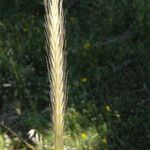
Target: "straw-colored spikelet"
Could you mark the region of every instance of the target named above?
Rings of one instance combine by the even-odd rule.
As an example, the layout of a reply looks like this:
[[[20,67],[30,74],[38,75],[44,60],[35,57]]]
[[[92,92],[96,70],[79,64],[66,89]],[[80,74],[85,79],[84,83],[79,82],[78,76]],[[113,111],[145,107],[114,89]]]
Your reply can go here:
[[[45,26],[46,30],[47,50],[47,60],[49,76],[50,85],[51,93],[50,92],[51,96],[52,116],[52,120],[53,126],[52,124],[54,136],[54,149],[57,150],[63,150],[63,139],[64,119],[64,113],[66,98],[66,92],[65,94],[66,89],[66,85],[65,70],[66,72],[64,53],[64,32],[65,34],[64,27],[64,20],[62,6],[62,0],[44,0],[44,2],[46,13],[46,22]]]

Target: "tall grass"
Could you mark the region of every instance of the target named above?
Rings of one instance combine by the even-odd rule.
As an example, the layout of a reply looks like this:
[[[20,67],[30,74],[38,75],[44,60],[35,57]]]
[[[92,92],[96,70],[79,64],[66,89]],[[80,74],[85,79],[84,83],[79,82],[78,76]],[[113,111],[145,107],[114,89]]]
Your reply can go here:
[[[46,30],[46,38],[47,42],[46,46],[47,52],[48,75],[49,75],[50,86],[51,92],[50,91],[51,97],[52,115],[52,119],[54,138],[54,149],[57,150],[63,150],[63,140],[64,120],[64,112],[66,100],[66,83],[65,70],[66,70],[64,54],[64,40],[65,42],[64,35],[65,31],[64,30],[64,21],[62,5],[62,0],[44,0],[45,7],[46,13],[46,22],[45,26]]]

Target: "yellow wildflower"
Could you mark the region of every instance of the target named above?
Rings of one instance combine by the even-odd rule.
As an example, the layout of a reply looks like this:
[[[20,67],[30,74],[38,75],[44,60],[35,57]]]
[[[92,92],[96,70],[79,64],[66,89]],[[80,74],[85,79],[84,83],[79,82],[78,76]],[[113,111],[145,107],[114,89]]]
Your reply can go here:
[[[83,46],[84,49],[87,50],[91,48],[91,44],[88,42],[86,42]]]
[[[106,138],[103,138],[102,141],[102,143],[106,145],[108,143]]]
[[[87,138],[87,134],[86,133],[82,133],[81,136],[83,140],[86,140]]]
[[[80,81],[85,83],[86,81],[87,83],[87,79],[88,78],[84,77],[80,79]]]
[[[28,32],[28,28],[24,27],[23,30],[24,32]]]
[[[108,105],[105,106],[105,111],[108,112],[110,112],[110,106]]]

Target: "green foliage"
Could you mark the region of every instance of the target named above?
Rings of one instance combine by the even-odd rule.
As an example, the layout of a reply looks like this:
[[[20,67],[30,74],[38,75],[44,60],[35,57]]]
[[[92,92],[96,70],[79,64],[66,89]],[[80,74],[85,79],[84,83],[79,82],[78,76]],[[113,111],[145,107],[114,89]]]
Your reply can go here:
[[[65,140],[67,146],[77,147],[79,150],[96,149],[125,150],[123,149],[136,150],[148,150],[150,146],[149,142],[150,138],[150,123],[149,119],[150,115],[149,103],[150,95],[150,56],[148,34],[149,25],[148,18],[148,11],[149,9],[148,0],[128,0],[124,1],[114,0],[97,0],[93,1],[89,0],[84,1],[74,0],[69,1],[65,0],[66,14],[67,42],[68,56],[67,54],[68,70],[68,83],[69,87],[68,94],[68,108],[66,116],[66,135]],[[41,0],[33,0],[29,3],[27,0],[21,1],[1,0],[0,11],[0,15],[1,19],[0,24],[0,90],[0,111],[2,106],[17,103],[15,106],[19,109],[25,118],[23,122],[27,128],[38,128],[46,137],[46,139],[51,139],[51,135],[45,135],[44,129],[50,127],[49,122],[49,112],[47,108],[49,101],[48,81],[45,56],[46,56],[44,45],[45,41],[44,36],[44,8]],[[0,147],[4,145],[2,137],[0,135]]]

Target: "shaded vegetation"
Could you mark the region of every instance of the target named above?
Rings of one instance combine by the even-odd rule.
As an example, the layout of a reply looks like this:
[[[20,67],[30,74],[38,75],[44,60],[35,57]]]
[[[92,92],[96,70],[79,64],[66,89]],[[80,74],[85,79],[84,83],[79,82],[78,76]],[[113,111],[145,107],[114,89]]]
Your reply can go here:
[[[124,1],[114,0],[97,0],[93,1],[89,0],[84,1],[76,0],[64,0],[64,6],[66,9],[67,47],[68,54],[67,56],[68,66],[68,107],[66,117],[66,145],[76,147],[80,150],[86,150],[90,149],[95,150],[103,149],[114,150],[148,150],[150,146],[150,108],[150,69],[149,30],[148,13],[149,7],[148,0],[128,0]],[[30,1],[26,0],[22,1],[16,0],[0,0],[0,95],[0,121],[3,121],[17,133],[21,132],[24,138],[26,134],[32,127],[38,129],[47,139],[51,139],[51,133],[47,134],[47,129],[50,129],[49,118],[49,90],[46,61],[44,27],[44,10],[43,1],[39,0],[34,0]],[[5,129],[1,129],[2,137]],[[3,140],[0,135],[0,142]]]

